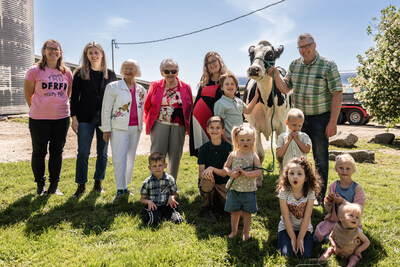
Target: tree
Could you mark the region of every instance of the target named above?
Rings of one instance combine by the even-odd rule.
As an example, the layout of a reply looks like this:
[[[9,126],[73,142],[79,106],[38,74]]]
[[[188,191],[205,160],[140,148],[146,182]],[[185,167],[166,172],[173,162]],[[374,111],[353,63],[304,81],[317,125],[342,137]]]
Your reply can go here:
[[[357,55],[358,61],[361,66],[357,67],[357,77],[351,80],[352,86],[356,87],[361,86],[364,90],[355,96],[362,102],[368,113],[373,114],[377,121],[381,124],[392,126],[396,123],[400,122],[400,10],[396,10],[396,6],[390,6],[382,10],[380,20],[373,18],[372,20],[378,23],[367,28],[367,34],[373,36],[377,46],[369,48],[365,53],[365,60],[361,55]]]

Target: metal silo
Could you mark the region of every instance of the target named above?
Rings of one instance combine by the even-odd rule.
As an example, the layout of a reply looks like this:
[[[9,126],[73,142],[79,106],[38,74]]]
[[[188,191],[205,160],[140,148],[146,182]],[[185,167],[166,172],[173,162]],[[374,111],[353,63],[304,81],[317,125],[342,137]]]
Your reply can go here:
[[[34,21],[33,0],[0,0],[0,115],[24,113],[28,111],[28,107],[25,102],[23,85],[24,83],[24,76],[27,70],[34,62]]]

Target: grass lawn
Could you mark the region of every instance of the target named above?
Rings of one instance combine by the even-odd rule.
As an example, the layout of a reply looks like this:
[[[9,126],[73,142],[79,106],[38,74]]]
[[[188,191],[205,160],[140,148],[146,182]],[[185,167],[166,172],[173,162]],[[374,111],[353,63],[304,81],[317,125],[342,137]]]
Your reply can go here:
[[[280,256],[276,249],[277,245],[277,229],[280,213],[278,200],[274,191],[278,170],[271,174],[264,172],[264,185],[257,193],[259,212],[253,216],[251,232],[252,238],[246,243],[237,238],[229,240],[225,237],[230,231],[230,218],[223,213],[219,214],[218,223],[210,225],[200,216],[201,202],[197,187],[197,170],[196,159],[185,153],[182,159],[178,181],[180,210],[185,220],[182,225],[175,225],[170,222],[165,222],[154,228],[147,227],[142,224],[138,214],[142,206],[139,202],[141,183],[148,175],[147,156],[137,156],[133,181],[129,188],[134,195],[125,200],[114,204],[113,200],[116,192],[112,165],[110,159],[104,184],[105,194],[92,193],[93,180],[89,180],[87,192],[79,199],[71,198],[76,188],[74,181],[75,167],[75,159],[64,160],[59,188],[65,196],[36,196],[36,185],[33,180],[30,162],[0,164],[0,265],[13,266],[39,265],[132,266],[252,266],[311,266],[314,262],[296,258],[288,259]],[[367,198],[363,220],[364,232],[371,241],[371,245],[364,253],[358,266],[396,266],[400,260],[400,162],[400,141],[396,139],[396,144],[388,147],[359,141],[357,149],[369,149],[376,152],[376,163],[357,164],[357,171],[353,178],[365,189]],[[326,215],[322,206],[313,209],[312,222],[314,226]],[[317,258],[323,252],[327,245],[314,245],[313,257]],[[328,261],[327,266],[338,266],[345,265],[347,261],[333,258]],[[330,166],[329,184],[338,178],[331,161]],[[95,159],[90,159],[89,177],[93,176]],[[270,168],[271,156],[268,150],[264,166]],[[398,153],[388,153],[394,149]]]

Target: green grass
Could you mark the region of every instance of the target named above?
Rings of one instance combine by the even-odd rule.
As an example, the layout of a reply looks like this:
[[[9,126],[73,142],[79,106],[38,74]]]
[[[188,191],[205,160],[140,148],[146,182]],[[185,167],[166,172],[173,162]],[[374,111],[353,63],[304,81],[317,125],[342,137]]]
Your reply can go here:
[[[245,243],[238,238],[229,241],[226,236],[230,231],[230,217],[221,213],[217,224],[211,226],[199,215],[201,203],[197,187],[197,170],[196,159],[190,157],[187,153],[183,155],[178,183],[180,194],[180,209],[186,222],[178,226],[166,221],[157,227],[147,227],[142,224],[138,214],[142,206],[139,202],[139,193],[142,181],[148,176],[147,161],[146,156],[137,156],[133,181],[129,188],[135,195],[124,201],[114,204],[112,201],[116,192],[112,165],[110,160],[104,184],[106,193],[98,194],[91,191],[93,180],[88,183],[89,190],[79,199],[70,198],[77,187],[74,181],[75,159],[64,159],[60,187],[65,196],[36,196],[36,186],[33,180],[29,162],[0,164],[0,265],[13,266],[39,265],[132,266],[258,266],[307,265],[308,261],[296,258],[286,259],[277,252],[277,229],[280,213],[277,196],[274,191],[278,170],[272,174],[264,173],[264,186],[257,193],[259,211],[253,218],[251,231],[252,239]],[[368,196],[363,217],[364,232],[371,241],[371,245],[364,253],[358,266],[395,266],[400,260],[400,197],[399,139],[395,144],[388,147],[359,141],[357,149],[370,149],[376,152],[376,163],[357,164],[358,171],[353,177],[362,186]],[[323,207],[313,209],[312,222],[314,226],[325,216]],[[327,245],[314,245],[313,257],[317,257],[323,252]],[[334,266],[346,265],[346,261],[332,258],[327,265]],[[329,184],[338,178],[331,161]],[[95,159],[90,159],[89,177],[93,176]],[[263,167],[270,168],[271,157],[269,151]],[[387,148],[396,149],[397,155],[387,153]]]

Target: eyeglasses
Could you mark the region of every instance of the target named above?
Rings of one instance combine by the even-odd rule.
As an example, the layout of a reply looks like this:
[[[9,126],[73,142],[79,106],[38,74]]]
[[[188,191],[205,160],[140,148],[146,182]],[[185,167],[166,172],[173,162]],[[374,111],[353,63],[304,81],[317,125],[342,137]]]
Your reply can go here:
[[[50,47],[45,47],[46,49],[52,52],[53,51],[59,52],[61,50],[57,47],[58,48]]]
[[[164,73],[168,75],[168,74],[173,73],[171,74],[175,74],[179,71],[175,70],[163,70]]]
[[[297,47],[299,51],[300,50],[306,49],[310,48],[311,45],[315,43],[313,42],[302,46]]]
[[[212,64],[214,64],[219,61],[215,60],[212,60],[212,61],[206,63],[207,67],[208,66]]]

